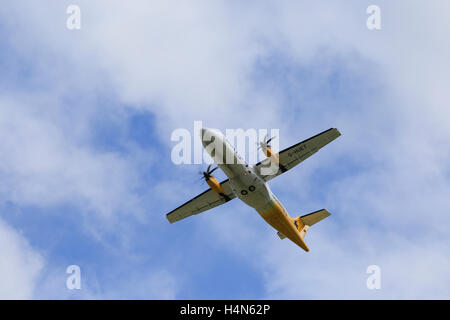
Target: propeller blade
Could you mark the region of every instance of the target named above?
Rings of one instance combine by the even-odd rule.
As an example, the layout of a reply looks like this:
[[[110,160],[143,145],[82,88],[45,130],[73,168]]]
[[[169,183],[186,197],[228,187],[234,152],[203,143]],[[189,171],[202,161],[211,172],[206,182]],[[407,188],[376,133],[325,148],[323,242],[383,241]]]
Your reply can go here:
[[[257,147],[258,145],[257,150],[258,150],[262,148],[262,146],[263,142],[257,142]]]
[[[213,168],[210,172],[209,170],[209,174],[213,173],[214,171],[218,169],[218,167]]]
[[[275,136],[273,137],[272,137],[268,140],[267,140],[266,144],[269,144],[270,142],[271,141],[277,137]]]

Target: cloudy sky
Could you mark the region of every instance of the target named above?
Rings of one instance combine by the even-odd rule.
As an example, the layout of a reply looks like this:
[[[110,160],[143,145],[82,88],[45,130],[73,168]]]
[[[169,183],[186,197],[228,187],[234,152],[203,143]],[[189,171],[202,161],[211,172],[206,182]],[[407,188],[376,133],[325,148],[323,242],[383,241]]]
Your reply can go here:
[[[204,299],[425,298],[450,298],[450,146],[449,76],[450,72],[449,1],[435,0],[432,6],[423,1],[190,1],[57,1],[5,0],[0,7],[0,298],[100,299],[104,298]],[[177,127],[192,131],[195,119],[213,128],[279,128],[281,149],[331,127],[339,128],[343,136],[288,173],[271,181],[269,185],[293,217],[326,207],[333,215],[309,230],[306,240],[311,250],[307,254],[287,240],[282,241],[255,211],[236,200],[204,214],[170,225],[164,214],[206,189],[197,176],[202,165],[175,165],[169,156],[175,144],[169,137]],[[81,268],[82,290],[66,289],[66,267],[76,264]],[[374,3],[381,8],[381,30],[368,30],[366,8]],[[67,30],[68,5],[77,4],[81,10],[81,30]],[[381,290],[369,290],[366,285],[369,265],[379,265],[381,272]]]

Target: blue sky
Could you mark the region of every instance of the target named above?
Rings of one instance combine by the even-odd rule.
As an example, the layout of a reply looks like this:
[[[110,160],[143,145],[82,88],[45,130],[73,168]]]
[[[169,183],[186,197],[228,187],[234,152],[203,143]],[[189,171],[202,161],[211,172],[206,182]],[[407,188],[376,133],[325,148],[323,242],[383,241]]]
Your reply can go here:
[[[76,1],[82,12],[82,30],[66,30],[68,1],[6,1],[0,8],[0,154],[0,251],[0,298],[105,299],[117,298],[194,299],[433,298],[449,298],[450,237],[448,232],[450,179],[448,141],[450,134],[448,77],[450,48],[446,13],[450,8],[446,1],[438,1],[431,7],[420,1],[348,1],[342,4],[331,1],[203,2],[189,3],[134,1],[130,5],[119,1]],[[280,128],[279,144],[281,149],[331,127],[338,127],[343,136],[290,172],[270,182],[270,186],[293,217],[326,207],[333,215],[310,230],[306,239],[312,252],[305,253],[289,241],[280,241],[275,232],[250,208],[236,200],[204,214],[170,225],[164,214],[206,189],[198,180],[201,165],[174,165],[171,161],[171,132],[179,127],[192,130],[195,119],[215,128]],[[366,8],[373,3],[381,6],[382,30],[370,31],[366,28]],[[67,290],[65,269],[72,264],[81,266],[82,290]],[[381,290],[367,290],[367,266],[381,266]]]

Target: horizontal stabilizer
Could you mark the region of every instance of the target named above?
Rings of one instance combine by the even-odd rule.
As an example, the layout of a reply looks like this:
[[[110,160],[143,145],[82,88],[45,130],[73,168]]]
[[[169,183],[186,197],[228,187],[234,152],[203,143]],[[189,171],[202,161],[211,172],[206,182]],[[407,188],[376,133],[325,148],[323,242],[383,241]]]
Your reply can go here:
[[[324,219],[329,216],[330,216],[330,214],[326,209],[322,209],[317,211],[316,211],[306,215],[300,217],[301,220],[305,225],[310,226],[311,226]]]

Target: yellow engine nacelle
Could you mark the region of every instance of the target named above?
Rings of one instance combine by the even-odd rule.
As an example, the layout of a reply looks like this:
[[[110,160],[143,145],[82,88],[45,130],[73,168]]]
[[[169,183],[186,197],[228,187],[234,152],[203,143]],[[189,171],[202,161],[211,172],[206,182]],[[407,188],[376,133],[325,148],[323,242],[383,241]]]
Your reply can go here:
[[[211,189],[225,200],[226,202],[231,200],[231,198],[227,195],[225,193],[221,185],[216,178],[211,175],[205,180]]]
[[[211,176],[207,179],[206,180],[207,184],[209,185],[212,190],[218,194],[224,194],[224,193],[223,189],[221,185],[215,177]]]

